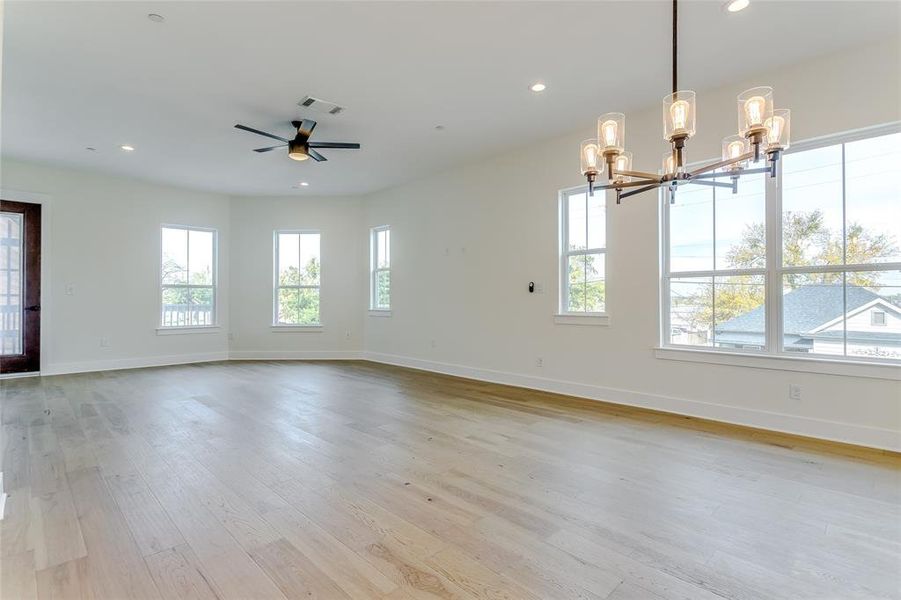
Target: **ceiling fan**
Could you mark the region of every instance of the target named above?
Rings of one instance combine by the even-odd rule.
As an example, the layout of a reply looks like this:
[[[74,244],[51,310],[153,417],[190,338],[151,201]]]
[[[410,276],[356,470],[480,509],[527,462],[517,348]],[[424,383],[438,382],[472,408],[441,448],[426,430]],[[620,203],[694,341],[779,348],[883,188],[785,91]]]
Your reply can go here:
[[[311,158],[319,162],[326,161],[325,157],[314,149],[319,148],[361,149],[360,143],[330,142],[313,142],[308,140],[318,122],[304,118],[302,121],[291,121],[291,125],[297,130],[294,139],[290,140],[277,135],[265,132],[236,123],[236,128],[285,142],[275,146],[253,149],[257,153],[267,152],[288,146],[288,156],[294,160],[301,161]]]

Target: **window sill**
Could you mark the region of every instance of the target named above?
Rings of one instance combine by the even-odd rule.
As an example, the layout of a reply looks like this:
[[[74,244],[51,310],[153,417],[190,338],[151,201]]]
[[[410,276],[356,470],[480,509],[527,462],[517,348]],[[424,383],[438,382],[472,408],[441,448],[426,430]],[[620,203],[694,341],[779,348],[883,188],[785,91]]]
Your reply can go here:
[[[320,323],[319,325],[272,325],[269,329],[275,333],[319,333],[323,331],[323,327]]]
[[[157,335],[171,335],[194,334],[208,334],[221,332],[221,326],[195,326],[193,327],[158,327],[156,330]]]
[[[592,314],[554,314],[554,323],[562,325],[593,326],[609,326],[609,317],[607,314],[596,313]]]
[[[368,312],[368,316],[373,317],[377,317],[390,318],[392,315],[392,311],[389,309],[370,309]]]
[[[882,379],[901,381],[901,366],[889,363],[877,363],[840,359],[777,356],[752,353],[732,352],[672,347],[657,347],[654,356],[659,359],[756,368],[774,370],[816,373],[831,375]]]

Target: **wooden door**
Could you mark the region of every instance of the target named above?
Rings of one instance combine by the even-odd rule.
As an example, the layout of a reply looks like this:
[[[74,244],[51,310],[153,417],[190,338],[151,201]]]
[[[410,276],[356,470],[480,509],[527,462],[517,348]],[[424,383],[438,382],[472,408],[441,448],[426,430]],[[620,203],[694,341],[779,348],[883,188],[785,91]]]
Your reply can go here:
[[[35,204],[0,200],[0,373],[15,373],[40,371],[41,281],[41,204]]]

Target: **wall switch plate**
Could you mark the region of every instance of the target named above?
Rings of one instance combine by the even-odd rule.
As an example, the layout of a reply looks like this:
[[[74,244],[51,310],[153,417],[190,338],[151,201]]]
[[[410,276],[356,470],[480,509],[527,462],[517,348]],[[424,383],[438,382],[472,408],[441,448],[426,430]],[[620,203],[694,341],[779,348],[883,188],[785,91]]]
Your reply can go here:
[[[789,386],[789,398],[793,400],[801,400],[801,385],[791,384]]]
[[[537,357],[536,360],[535,366],[539,368],[543,367],[543,358],[541,357]]]
[[[101,337],[100,340],[100,347],[102,348],[106,348],[110,347],[110,339],[107,337]]]
[[[75,288],[74,284],[68,283],[70,284],[66,284],[64,289],[65,291],[65,295],[70,296],[74,296],[75,294]]]

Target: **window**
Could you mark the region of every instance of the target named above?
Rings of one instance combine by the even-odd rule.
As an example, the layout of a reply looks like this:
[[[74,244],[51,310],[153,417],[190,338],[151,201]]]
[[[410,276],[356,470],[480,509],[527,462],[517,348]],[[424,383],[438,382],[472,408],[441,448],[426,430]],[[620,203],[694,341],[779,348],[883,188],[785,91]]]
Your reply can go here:
[[[216,322],[217,250],[217,231],[210,229],[166,225],[161,227],[161,310],[160,327],[165,328],[214,326]]]
[[[371,251],[370,310],[390,311],[390,226],[371,228]]]
[[[901,186],[895,174],[901,161],[901,134],[895,130],[878,135],[849,137],[793,148],[783,157],[781,182],[759,174],[742,178],[737,195],[727,189],[693,185],[679,190],[674,203],[664,202],[664,226],[663,331],[669,333],[663,344],[796,355],[901,360]]]
[[[592,198],[585,187],[560,193],[560,313],[567,315],[596,315],[605,313],[606,299],[605,264],[606,250],[606,193],[596,193]]]
[[[275,236],[275,247],[274,252],[275,274],[273,322],[278,326],[320,326],[320,233],[313,231],[276,231]]]

